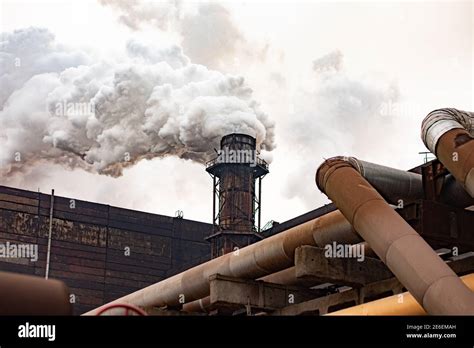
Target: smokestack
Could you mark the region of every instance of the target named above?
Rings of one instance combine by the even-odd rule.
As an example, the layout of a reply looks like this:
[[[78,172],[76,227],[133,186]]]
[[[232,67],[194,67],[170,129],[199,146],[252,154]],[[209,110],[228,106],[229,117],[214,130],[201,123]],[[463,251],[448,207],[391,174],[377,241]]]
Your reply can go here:
[[[212,243],[211,252],[213,258],[220,256],[234,250],[244,247],[261,239],[260,233],[261,213],[261,181],[268,172],[268,164],[258,156],[255,138],[247,134],[232,133],[223,137],[220,144],[221,148],[217,153],[218,157],[208,162],[206,170],[213,179],[213,223],[214,227],[213,234],[207,238]]]

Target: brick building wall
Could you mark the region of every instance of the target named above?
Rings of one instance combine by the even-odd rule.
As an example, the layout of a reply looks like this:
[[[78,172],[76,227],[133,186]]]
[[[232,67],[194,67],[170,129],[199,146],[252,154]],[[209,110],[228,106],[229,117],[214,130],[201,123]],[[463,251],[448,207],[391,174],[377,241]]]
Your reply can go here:
[[[106,205],[55,196],[53,210],[52,241],[49,276],[64,281],[69,287],[75,301],[74,310],[76,314],[83,313],[102,304],[166,278],[183,270],[210,259],[210,244],[203,239],[211,233],[211,224],[130,210]],[[0,257],[0,270],[41,276],[45,275],[51,196],[47,194],[0,186],[0,243],[5,246],[7,242],[19,244],[24,243],[38,245],[38,260],[34,261],[26,258],[10,258]]]

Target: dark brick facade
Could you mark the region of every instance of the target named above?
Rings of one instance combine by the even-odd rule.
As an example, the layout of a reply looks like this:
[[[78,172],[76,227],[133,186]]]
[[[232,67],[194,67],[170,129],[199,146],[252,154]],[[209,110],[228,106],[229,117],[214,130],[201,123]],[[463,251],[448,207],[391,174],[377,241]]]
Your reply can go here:
[[[50,267],[50,277],[62,280],[70,287],[71,293],[75,295],[75,313],[79,314],[124,295],[159,281],[210,258],[210,244],[203,239],[211,233],[211,225],[206,223],[124,209],[106,205],[55,196],[54,205]],[[48,230],[49,232],[50,195],[41,193],[0,186],[0,243],[25,243],[38,244],[39,257],[36,262],[26,259],[10,259],[0,258],[0,270],[41,276],[45,276]]]

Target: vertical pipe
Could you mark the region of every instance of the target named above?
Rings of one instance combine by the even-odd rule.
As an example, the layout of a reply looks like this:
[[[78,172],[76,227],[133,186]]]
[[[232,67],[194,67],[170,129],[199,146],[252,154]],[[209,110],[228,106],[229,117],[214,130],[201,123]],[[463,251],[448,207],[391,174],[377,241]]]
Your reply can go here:
[[[262,196],[261,191],[261,185],[262,177],[259,177],[259,189],[258,206],[258,232],[261,232],[261,206],[262,208],[261,202],[262,204],[261,199]]]
[[[49,225],[48,242],[47,251],[46,268],[45,275],[45,279],[48,279],[49,275],[50,258],[51,248],[52,228],[53,215],[54,203],[54,189],[52,189],[51,195],[50,206]]]
[[[212,218],[213,226],[213,232],[214,232],[216,224],[216,193],[217,195],[216,188],[216,177],[217,176],[213,175],[213,214]]]

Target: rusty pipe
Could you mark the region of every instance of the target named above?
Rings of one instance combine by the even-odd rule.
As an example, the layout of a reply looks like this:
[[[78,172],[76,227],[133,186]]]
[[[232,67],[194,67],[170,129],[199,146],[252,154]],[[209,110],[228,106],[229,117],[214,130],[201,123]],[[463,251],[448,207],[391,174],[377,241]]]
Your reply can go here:
[[[326,314],[330,316],[345,315],[391,315],[389,316],[400,315],[407,316],[424,315],[428,314],[424,310],[409,292],[403,292],[405,293],[398,294],[347,308]],[[474,292],[474,273],[461,277],[462,282]]]
[[[206,296],[206,297],[186,303],[183,305],[182,309],[184,312],[193,313],[207,313],[209,307],[211,303],[210,300],[210,296]]]
[[[379,257],[428,313],[445,315],[474,314],[474,293],[463,284],[459,278],[441,259],[413,228],[394,211],[377,191],[363,178],[349,160],[339,157],[326,160],[318,169],[316,175],[317,186],[330,198],[353,226]]]
[[[69,300],[69,291],[67,287],[63,282],[56,280],[46,280],[40,277],[6,272],[0,272],[0,315],[72,315],[72,307]]]
[[[158,306],[176,306],[209,296],[209,277],[214,274],[219,274],[239,278],[257,279],[261,277],[293,266],[295,249],[302,245],[323,245],[336,240],[345,243],[353,244],[362,241],[345,218],[339,211],[334,211],[294,227],[234,252],[229,253],[199,265],[169,278],[111,302],[112,303],[130,303],[143,308]],[[101,307],[85,313],[87,315],[94,315]]]
[[[430,151],[436,155],[441,162],[462,185],[472,198],[474,195],[474,113],[450,108],[444,108],[435,110],[428,114],[422,123],[421,136],[424,143]]]
[[[295,266],[292,266],[292,267],[270,274],[258,279],[259,280],[266,282],[275,284],[288,285],[298,285],[303,282],[305,282],[300,279],[296,277]]]

